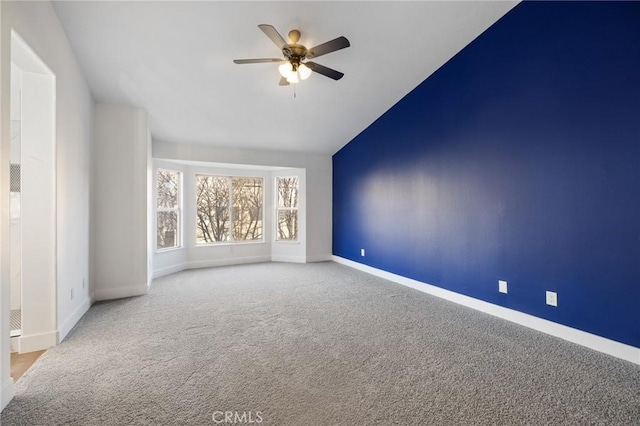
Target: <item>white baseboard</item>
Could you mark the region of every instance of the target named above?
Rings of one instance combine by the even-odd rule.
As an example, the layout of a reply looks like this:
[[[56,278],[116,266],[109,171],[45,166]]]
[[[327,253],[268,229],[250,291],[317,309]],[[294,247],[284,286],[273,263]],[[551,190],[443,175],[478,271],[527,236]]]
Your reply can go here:
[[[331,255],[318,255],[314,256],[307,256],[306,259],[306,263],[324,262],[332,260],[332,259]]]
[[[147,287],[146,282],[145,284],[134,286],[121,287],[102,289],[95,289],[95,297],[96,301],[108,300],[131,297],[135,296],[139,296],[147,294]]]
[[[273,262],[299,263],[306,263],[306,257],[304,256],[299,256],[279,255],[272,255],[269,260]]]
[[[334,255],[331,259],[336,262],[382,278],[458,304],[466,306],[477,310],[518,324],[586,347],[636,364],[640,364],[640,348],[618,342],[544,319],[467,296],[372,267]]]
[[[0,388],[0,411],[2,411],[8,404],[14,396],[14,384],[13,380],[10,376],[2,385]]]
[[[11,353],[15,353],[19,352],[19,342],[20,336],[14,336],[10,338],[10,351]]]
[[[182,271],[189,268],[189,265],[186,263],[180,263],[178,264],[154,270],[152,275],[153,279],[159,278],[168,275]]]
[[[87,298],[62,324],[59,328],[59,341],[64,340],[67,335],[75,325],[89,309],[91,306],[91,299]]]
[[[271,260],[271,256],[249,256],[245,257],[229,258],[201,261],[194,261],[188,262],[188,269],[194,269],[212,267],[224,266],[228,266],[242,264],[246,264],[268,262]]]
[[[246,257],[228,258],[212,260],[198,261],[194,261],[173,265],[155,270],[153,272],[153,279],[158,278],[185,270],[213,267],[227,266],[243,264],[259,263],[268,262],[272,260],[270,256],[253,256],[251,257]]]
[[[211,267],[228,266],[242,264],[260,263],[273,261],[274,262],[307,263],[329,261],[331,260],[331,255],[308,256],[310,257],[298,256],[273,255],[271,256],[257,256],[249,257],[227,258],[215,260],[197,261],[185,262],[158,269],[153,271],[152,275],[154,279],[175,273],[185,270]]]
[[[57,331],[50,332],[31,335],[22,335],[17,338],[18,346],[18,353],[27,353],[47,349],[57,345],[59,341],[59,335]]]

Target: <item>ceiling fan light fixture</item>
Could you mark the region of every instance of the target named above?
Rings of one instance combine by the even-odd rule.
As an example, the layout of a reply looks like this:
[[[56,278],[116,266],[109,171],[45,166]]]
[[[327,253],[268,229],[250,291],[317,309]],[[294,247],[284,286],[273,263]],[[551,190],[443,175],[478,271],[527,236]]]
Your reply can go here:
[[[299,77],[301,80],[305,80],[311,75],[312,71],[310,68],[303,64],[299,64],[301,65],[298,68]]]
[[[303,61],[316,58],[345,48],[350,47],[350,42],[343,36],[334,39],[315,46],[309,49],[305,46],[298,43],[300,36],[300,31],[292,29],[289,33],[289,44],[284,39],[272,25],[264,24],[257,25],[263,32],[282,52],[283,58],[234,59],[233,62],[237,64],[275,63],[282,63],[279,67],[279,72],[282,77],[279,83],[280,86],[287,86],[287,83],[294,84],[306,79],[314,72],[325,76],[334,80],[340,80],[345,74],[311,61],[303,63]]]
[[[288,78],[287,76],[287,81],[291,84],[295,84],[299,82],[299,80],[300,80],[297,72],[292,72]]]
[[[288,79],[294,74],[293,70],[293,66],[290,62],[286,62],[284,63],[278,67],[280,73],[284,78]]]

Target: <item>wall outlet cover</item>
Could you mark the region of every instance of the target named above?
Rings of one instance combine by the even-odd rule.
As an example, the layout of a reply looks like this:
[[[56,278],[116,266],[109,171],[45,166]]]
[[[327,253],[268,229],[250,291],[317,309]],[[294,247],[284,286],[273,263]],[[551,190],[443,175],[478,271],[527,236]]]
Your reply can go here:
[[[508,286],[507,281],[499,280],[499,292],[507,294],[508,292]]]
[[[550,291],[546,291],[546,304],[552,306],[556,307],[558,306],[557,293],[555,292]]]

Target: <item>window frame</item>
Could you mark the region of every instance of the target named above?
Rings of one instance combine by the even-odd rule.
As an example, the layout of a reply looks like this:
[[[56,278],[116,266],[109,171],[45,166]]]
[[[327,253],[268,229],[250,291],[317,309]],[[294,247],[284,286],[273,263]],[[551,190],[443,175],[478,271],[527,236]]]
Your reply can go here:
[[[276,176],[274,184],[274,193],[275,197],[274,204],[275,209],[274,224],[274,241],[280,243],[296,244],[300,242],[299,232],[300,230],[300,176],[294,175],[289,175],[285,176]],[[279,188],[279,183],[280,179],[291,179],[296,178],[297,188],[297,207],[280,207],[279,199],[280,195]],[[296,226],[297,226],[295,239],[280,239],[279,234],[279,211],[296,211]]]
[[[155,244],[156,253],[166,252],[183,248],[183,213],[182,215],[183,207],[183,171],[161,167],[156,168],[155,179],[155,232],[156,233]],[[159,194],[158,189],[158,174],[161,172],[177,173],[177,206],[172,208],[168,207],[158,207]],[[177,219],[176,228],[177,236],[175,245],[171,247],[158,247],[158,214],[164,212],[176,212]]]
[[[194,247],[205,247],[229,245],[250,244],[263,244],[266,242],[265,237],[265,178],[261,176],[231,175],[201,172],[202,173],[195,173],[194,186],[194,225],[193,229],[194,235]],[[198,222],[197,218],[198,212],[198,177],[204,177],[225,178],[227,182],[229,194],[228,205],[228,210],[229,224],[227,232],[228,238],[226,241],[198,242]],[[259,239],[245,240],[237,240],[233,239],[234,229],[234,198],[233,179],[249,179],[260,180],[262,189],[261,202],[261,236]]]

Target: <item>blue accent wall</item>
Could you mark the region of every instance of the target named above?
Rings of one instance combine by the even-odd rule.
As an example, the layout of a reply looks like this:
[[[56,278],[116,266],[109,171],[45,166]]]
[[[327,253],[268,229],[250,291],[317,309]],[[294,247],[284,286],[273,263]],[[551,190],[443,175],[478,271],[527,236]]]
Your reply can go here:
[[[338,256],[638,347],[640,343],[640,2],[522,2],[333,156],[333,253]],[[558,308],[545,304],[545,289],[558,292]],[[509,281],[509,294],[498,293],[499,279]],[[366,257],[360,257],[360,248],[366,248]]]

